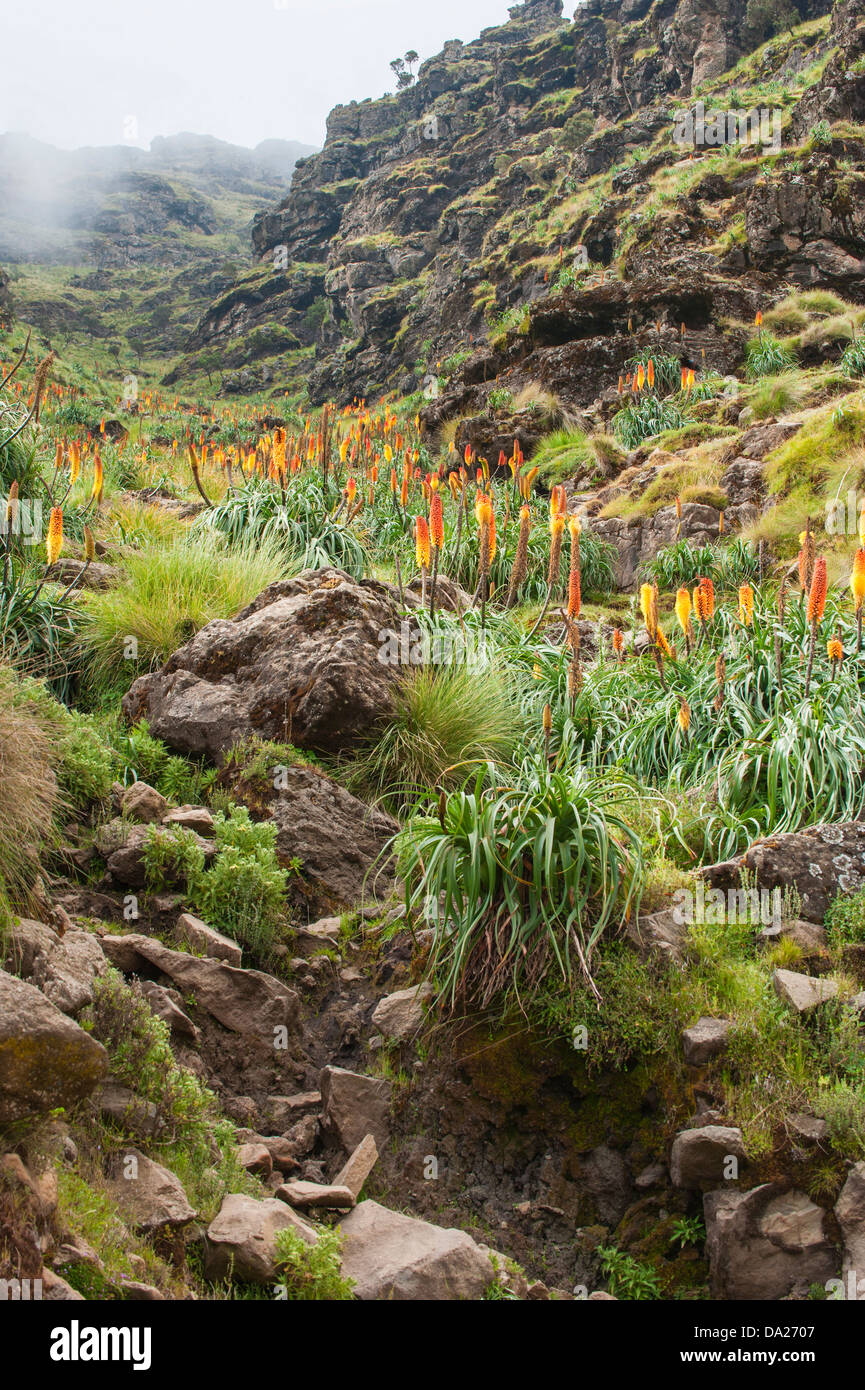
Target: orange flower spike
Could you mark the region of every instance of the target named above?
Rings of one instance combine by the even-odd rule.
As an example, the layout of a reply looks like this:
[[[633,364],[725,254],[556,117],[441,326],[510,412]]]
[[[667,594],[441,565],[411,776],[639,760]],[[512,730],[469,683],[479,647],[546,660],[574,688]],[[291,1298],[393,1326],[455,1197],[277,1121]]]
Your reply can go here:
[[[497,543],[496,534],[496,520],[494,510],[490,504],[489,511],[489,522],[490,562],[494,561],[496,554],[496,547]]]
[[[814,571],[809,594],[807,612],[808,621],[813,624],[819,623],[823,619],[828,587],[827,570],[825,558],[821,556],[815,560]]]
[[[422,516],[416,516],[415,524],[416,559],[419,569],[428,569],[430,564],[431,546],[429,529],[426,519]]]
[[[101,501],[103,488],[103,467],[101,457],[97,451],[94,461],[94,477],[91,495],[91,500],[95,500],[98,506]]]
[[[656,635],[657,623],[654,614],[654,598],[652,585],[646,583],[641,586],[640,593],[640,606],[646,630],[650,638],[654,640]]]
[[[614,653],[620,658],[624,650],[624,636],[621,628],[615,628],[612,635],[612,645]]]
[[[430,512],[429,527],[431,544],[438,550],[442,549],[444,542],[444,532],[442,502],[441,494],[434,490],[430,503]]]
[[[843,660],[843,649],[842,642],[837,638],[833,638],[828,641],[827,646],[827,655],[829,660],[835,664]]]
[[[763,315],[761,311],[758,311],[755,317],[755,324],[759,329],[762,325],[763,321]]]
[[[855,554],[852,574],[850,584],[854,602],[854,611],[859,614],[865,601],[865,548],[860,547]]]
[[[644,389],[646,378],[646,373],[643,364],[639,364],[637,375],[637,381],[636,383],[638,392]]]
[[[653,359],[650,358],[647,367],[646,377],[649,388],[653,390],[655,383],[655,368]]]
[[[390,489],[392,494],[396,496],[399,486],[395,468],[391,468],[390,479]]]
[[[572,568],[569,577],[568,607],[567,612],[570,619],[574,621],[579,618],[581,607],[581,577],[579,568]]]

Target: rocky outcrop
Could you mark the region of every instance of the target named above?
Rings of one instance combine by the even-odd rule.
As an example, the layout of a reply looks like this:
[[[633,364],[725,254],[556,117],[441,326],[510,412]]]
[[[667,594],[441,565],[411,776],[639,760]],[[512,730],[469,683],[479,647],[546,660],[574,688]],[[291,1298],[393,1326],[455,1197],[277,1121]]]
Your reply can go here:
[[[824,1212],[802,1192],[779,1193],[770,1183],[745,1192],[731,1191],[710,1192],[703,1198],[713,1298],[737,1300],[780,1300],[794,1293],[799,1297],[805,1297],[811,1284],[823,1284],[838,1271],[838,1255],[827,1233]]]
[[[220,759],[230,747],[254,736],[332,752],[343,751],[369,732],[387,710],[400,667],[380,659],[390,632],[399,633],[401,619],[391,590],[372,580],[355,581],[342,571],[326,568],[273,584],[235,619],[210,622],[159,671],[136,680],[122,703],[130,720],[148,719],[152,734],[183,754]]]
[[[287,1028],[290,1034],[296,1031],[299,1015],[299,1001],[295,992],[273,977],[256,970],[237,969],[220,960],[204,959],[167,948],[160,942],[143,935],[103,936],[105,953],[115,966],[127,975],[165,975],[185,993],[193,993],[197,1002],[228,1030],[272,1045],[275,1028]]]
[[[698,872],[712,887],[726,891],[740,888],[742,869],[756,876],[756,886],[762,890],[796,888],[801,898],[801,916],[819,924],[833,899],[840,893],[853,893],[865,886],[865,821],[818,824],[800,831],[771,836],[753,843],[741,857],[702,868]]]
[[[57,1008],[35,987],[0,970],[0,1123],[5,1124],[70,1105],[88,1096],[107,1074],[108,1060],[105,1048]]]
[[[441,361],[480,342],[497,313],[525,310],[525,317],[491,355],[485,348],[449,378],[442,418],[483,412],[485,391],[471,393],[472,385],[505,376],[509,387],[535,380],[570,404],[583,404],[614,381],[633,345],[624,319],[617,333],[604,311],[608,296],[625,300],[643,323],[662,321],[676,352],[679,323],[688,325],[687,363],[698,365],[704,347],[712,364],[726,371],[741,354],[743,339],[720,320],[753,321],[755,290],[736,281],[748,266],[747,253],[734,246],[727,265],[706,247],[716,239],[694,195],[676,200],[675,215],[665,220],[666,246],[640,229],[627,268],[628,284],[595,283],[581,303],[596,310],[593,324],[561,326],[573,294],[546,298],[552,256],[568,268],[579,246],[596,265],[610,266],[623,216],[646,194],[646,176],[684,159],[674,140],[671,107],[732,67],[767,36],[769,26],[743,0],[679,1],[660,7],[629,0],[612,7],[590,0],[568,21],[554,0],[528,0],[512,8],[510,20],[467,44],[454,41],[421,65],[417,82],[393,96],[334,108],[323,151],[298,165],[288,197],[255,221],[252,240],[262,273],[235,286],[206,313],[189,345],[192,353],[216,344],[223,353],[275,318],[317,351],[308,391],[316,404],[391,385],[403,393],[422,387],[437,395]],[[769,246],[798,215],[791,204],[774,213],[784,173],[764,193],[755,188],[749,219],[756,255],[774,279]],[[538,214],[567,201],[586,180],[616,168],[611,199],[546,233]],[[785,54],[767,56],[761,77],[770,82],[807,64],[812,52],[789,43]],[[829,260],[819,249],[811,256],[804,226],[800,248],[783,246],[786,266],[820,276]],[[839,66],[822,90],[828,111],[859,109]],[[836,247],[843,177],[838,178],[816,237]],[[630,157],[669,131],[670,141],[641,164]],[[798,9],[808,19],[827,10],[829,0],[803,0]],[[560,320],[559,336],[543,341],[545,308]],[[802,177],[810,201],[820,180],[809,168]],[[755,178],[748,169],[730,195],[739,196]],[[847,284],[843,265],[828,272]],[[649,267],[655,284],[637,284]],[[526,359],[521,376],[511,374],[518,359]]]

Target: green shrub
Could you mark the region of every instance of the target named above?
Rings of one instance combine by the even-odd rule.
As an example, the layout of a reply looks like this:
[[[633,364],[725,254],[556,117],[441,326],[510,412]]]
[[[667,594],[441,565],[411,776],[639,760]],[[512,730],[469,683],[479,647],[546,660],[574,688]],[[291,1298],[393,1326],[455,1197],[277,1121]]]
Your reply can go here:
[[[157,890],[167,884],[184,884],[194,893],[203,873],[205,864],[204,853],[194,832],[184,827],[165,828],[151,824],[148,830],[143,852],[146,884],[150,891]]]
[[[633,1301],[660,1299],[661,1295],[660,1283],[656,1273],[653,1269],[614,1247],[598,1246],[598,1253],[601,1259],[601,1267],[609,1283],[609,1290],[617,1299]]]
[[[278,1288],[283,1291],[286,1301],[352,1301],[354,1282],[341,1276],[341,1254],[342,1238],[338,1231],[323,1227],[317,1232],[317,1242],[313,1245],[307,1244],[297,1232],[287,1229],[278,1232],[275,1239],[279,1276]]]
[[[111,1077],[156,1107],[157,1142],[161,1144],[180,1144],[210,1159],[210,1126],[217,1113],[215,1098],[190,1070],[179,1066],[172,1052],[169,1026],[154,1015],[137,985],[127,985],[115,969],[110,969],[95,981],[93,1002],[82,1012],[81,1022],[109,1051]]]
[[[221,812],[215,818],[216,857],[211,867],[196,879],[193,890],[197,908],[212,925],[226,932],[256,956],[265,955],[277,934],[284,914],[286,895],[286,874],[279,864],[275,850],[276,826],[271,822],[252,823],[246,807],[233,807],[227,817]]]
[[[552,769],[541,754],[529,756],[510,778],[491,764],[474,775],[433,815],[417,815],[396,838],[400,872],[407,885],[408,909],[423,913],[435,931],[430,967],[439,979],[440,995],[484,1005],[514,994],[524,999],[558,978],[570,984],[591,974],[594,950],[606,928],[620,921],[638,905],[642,872],[640,836],[622,819],[621,804],[630,791],[621,777],[592,775],[584,768]]]
[[[834,946],[839,947],[845,944],[865,944],[865,889],[852,894],[839,894],[831,903],[825,918],[825,924],[830,943]]]

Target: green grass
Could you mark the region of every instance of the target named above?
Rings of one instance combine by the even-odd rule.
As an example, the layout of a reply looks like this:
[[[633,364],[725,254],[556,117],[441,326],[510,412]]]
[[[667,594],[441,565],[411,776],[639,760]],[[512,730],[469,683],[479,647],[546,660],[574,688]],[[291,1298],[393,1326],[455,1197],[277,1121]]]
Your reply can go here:
[[[392,709],[379,728],[371,731],[367,748],[361,748],[344,770],[350,786],[374,796],[382,796],[395,810],[418,794],[459,785],[465,778],[467,765],[479,761],[509,762],[524,728],[512,683],[498,670],[456,664],[409,671],[396,690]]]
[[[117,587],[88,594],[82,620],[81,641],[87,687],[98,699],[124,691],[138,673],[160,665],[199,630],[214,618],[231,618],[285,572],[284,553],[276,543],[243,543],[230,550],[214,538],[198,534],[181,536],[165,545],[151,544],[123,555],[123,580]]]

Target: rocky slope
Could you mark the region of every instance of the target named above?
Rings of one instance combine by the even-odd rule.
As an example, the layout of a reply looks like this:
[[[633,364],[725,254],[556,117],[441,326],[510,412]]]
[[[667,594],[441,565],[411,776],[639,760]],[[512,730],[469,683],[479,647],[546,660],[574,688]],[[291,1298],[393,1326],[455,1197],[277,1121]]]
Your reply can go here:
[[[423,977],[431,933],[395,900],[390,875],[368,873],[382,850],[381,815],[357,801],[336,817],[331,779],[300,763],[274,793],[273,768],[239,760],[224,768],[225,786],[278,828],[277,853],[311,891],[293,902],[291,931],[263,960],[189,911],[181,876],[168,869],[155,886],[144,869],[149,840],[190,833],[207,860],[218,855],[214,814],[205,806],[175,806],[145,782],[113,787],[112,804],[65,826],[64,869],[46,876],[38,919],[17,917],[0,942],[0,1277],[39,1278],[49,1299],[219,1297],[234,1279],[270,1298],[279,1278],[276,1233],[289,1228],[311,1247],[327,1239],[332,1220],[342,1229],[341,1271],[360,1300],[607,1298],[604,1251],[638,1262],[655,1279],[655,1296],[733,1300],[802,1299],[855,1265],[865,1239],[865,1163],[838,1164],[825,1122],[805,1112],[780,1119],[768,1150],[749,1153],[724,1096],[736,1025],[727,1015],[680,1018],[674,1046],[591,1072],[577,1044],[487,1017],[442,1018]],[[851,890],[865,883],[863,826],[855,823],[820,826],[757,844],[741,859],[705,868],[708,884],[735,888],[744,866],[765,890],[796,888],[806,919],[783,924],[784,937],[800,947],[796,969],[775,968],[768,977],[791,1026],[813,1019],[835,990],[822,920],[834,878]],[[291,662],[313,672],[314,700],[345,731],[365,715],[362,678],[347,694],[334,679],[345,655],[333,639],[363,631],[363,615],[347,622],[335,594],[357,613],[365,598],[348,576],[332,570],[304,575],[291,603],[264,595],[274,672]],[[664,971],[685,969],[695,945],[669,908],[637,918],[623,947],[663,987]],[[171,748],[199,752],[207,745],[201,694],[159,726]],[[211,1113],[204,1140],[196,1136],[194,1094],[199,1083],[211,1089],[231,1127]],[[848,1006],[860,1018],[865,1010],[861,946],[844,957],[861,990]],[[231,624],[216,622],[196,638],[229,653]],[[147,681],[151,700],[190,656]],[[243,682],[247,720],[262,705],[261,691]],[[210,682],[228,689],[236,673],[229,657]],[[238,621],[234,657],[243,661],[249,615]],[[325,902],[351,911],[315,918]],[[300,741],[315,747],[321,737],[307,726]]]
[[[279,207],[256,218],[252,237],[261,267],[212,305],[189,342],[190,362],[206,347],[224,349],[265,317],[286,323],[317,356],[308,391],[314,404],[393,387],[402,394],[439,379],[443,362],[487,337],[496,351],[472,356],[457,379],[468,385],[489,380],[518,361],[549,389],[582,404],[617,375],[629,349],[624,330],[629,319],[658,320],[673,333],[683,321],[692,333],[691,354],[706,348],[722,369],[741,355],[742,336],[728,330],[787,279],[862,293],[861,229],[857,214],[862,138],[843,133],[803,158],[800,143],[821,120],[856,122],[861,117],[865,79],[858,66],[864,38],[857,4],[838,3],[829,26],[827,0],[800,0],[799,27],[776,34],[741,0],[695,6],[688,0],[629,0],[617,5],[592,0],[567,21],[557,0],[529,0],[512,8],[510,21],[466,45],[454,42],[421,66],[416,85],[397,95],[334,109],[323,152],[298,164],[289,195]],[[727,110],[758,104],[782,114],[781,156],[754,150],[733,179],[699,168],[716,151],[685,148],[673,139],[678,118],[696,98]],[[583,292],[559,302],[548,291],[584,248],[589,271],[571,278]]]
[[[205,136],[182,135],[154,140],[149,151],[127,146],[62,151],[21,135],[0,136],[0,261],[12,270],[18,314],[47,335],[88,333],[97,339],[116,339],[129,327],[148,349],[163,356],[179,349],[206,303],[226,286],[248,259],[250,220],[287,189],[297,159],[312,150],[293,141],[272,140],[251,151]]]

